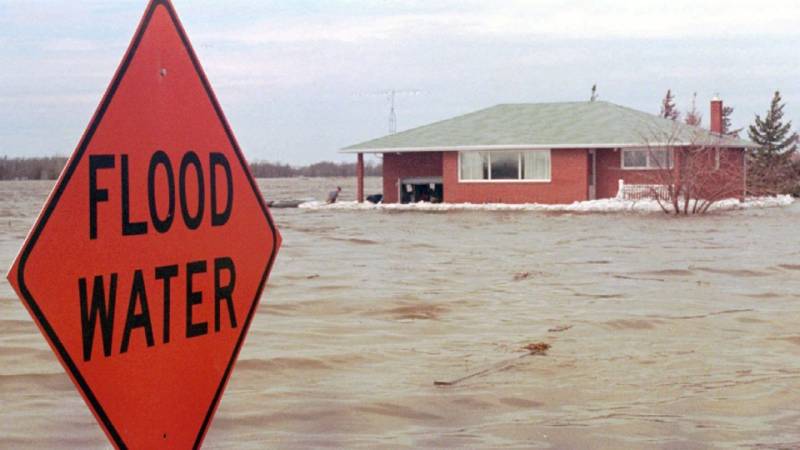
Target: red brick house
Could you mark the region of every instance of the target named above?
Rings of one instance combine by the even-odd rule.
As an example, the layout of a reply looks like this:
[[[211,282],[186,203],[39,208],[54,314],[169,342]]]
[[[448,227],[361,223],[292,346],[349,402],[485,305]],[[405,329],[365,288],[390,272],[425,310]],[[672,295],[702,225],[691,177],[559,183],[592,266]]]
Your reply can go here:
[[[504,104],[347,147],[341,152],[358,154],[358,199],[363,202],[363,153],[383,155],[383,188],[384,202],[442,201],[452,203],[567,203],[586,200],[615,197],[621,180],[627,185],[652,185],[659,182],[658,173],[678,174],[681,155],[691,149],[707,151],[709,167],[719,169],[721,161],[729,168],[722,177],[734,197],[742,197],[746,174],[745,149],[755,147],[755,143],[722,135],[722,102],[714,99],[711,104],[711,130],[688,126],[647,113],[602,101],[526,104]]]

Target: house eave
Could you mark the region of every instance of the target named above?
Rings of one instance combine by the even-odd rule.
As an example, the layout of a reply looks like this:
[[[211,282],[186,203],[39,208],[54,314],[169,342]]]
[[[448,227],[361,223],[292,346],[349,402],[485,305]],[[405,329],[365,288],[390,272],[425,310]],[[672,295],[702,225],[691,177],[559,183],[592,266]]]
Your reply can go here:
[[[503,145],[467,145],[445,146],[413,147],[358,148],[349,147],[339,150],[339,153],[347,154],[368,153],[374,154],[391,153],[432,152],[457,151],[491,151],[514,150],[559,149],[605,149],[651,147],[680,147],[697,146],[698,142],[671,142],[665,143],[652,142],[648,143],[598,143],[552,144],[525,144]],[[757,148],[756,144],[752,146],[719,143],[709,145],[719,145],[723,147],[736,149]]]

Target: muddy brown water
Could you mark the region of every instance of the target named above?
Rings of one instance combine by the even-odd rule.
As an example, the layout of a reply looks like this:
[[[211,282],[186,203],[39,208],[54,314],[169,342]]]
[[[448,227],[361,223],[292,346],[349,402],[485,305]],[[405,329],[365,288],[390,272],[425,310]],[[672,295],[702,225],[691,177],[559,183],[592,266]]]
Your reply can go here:
[[[212,448],[800,448],[800,204],[784,208],[729,212],[688,219],[667,218],[659,214],[549,214],[533,212],[401,212],[281,209],[272,211],[285,240],[261,305],[204,445]],[[48,182],[0,182],[0,268],[0,448],[108,448],[106,438],[6,281],[5,274],[52,186]],[[333,179],[259,180],[267,199],[323,198],[334,185],[342,184],[345,198],[352,198],[353,180]],[[542,341],[552,345],[546,356],[530,356],[453,386],[435,387],[433,381],[457,379],[522,355],[521,346]],[[368,192],[379,191],[379,179],[368,179]]]

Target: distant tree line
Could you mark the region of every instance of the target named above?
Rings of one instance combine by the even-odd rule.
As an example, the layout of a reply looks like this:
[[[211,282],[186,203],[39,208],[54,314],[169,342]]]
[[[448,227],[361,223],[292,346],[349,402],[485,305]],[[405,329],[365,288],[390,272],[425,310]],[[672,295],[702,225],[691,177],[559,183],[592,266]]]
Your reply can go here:
[[[356,163],[320,162],[305,166],[292,166],[287,164],[258,161],[250,163],[251,171],[256,178],[284,178],[304,176],[309,177],[339,177],[356,176]],[[66,157],[55,156],[51,157],[14,157],[2,156],[0,160],[0,180],[53,180],[57,178],[67,161]],[[365,176],[380,176],[382,172],[382,165],[367,161],[365,165]]]
[[[254,177],[259,178],[283,178],[298,177],[302,176],[307,177],[347,177],[356,175],[356,163],[349,163],[324,161],[305,166],[293,166],[283,163],[259,161],[250,162],[251,171]],[[364,167],[365,171],[365,176],[382,176],[382,164],[376,164],[372,162],[366,162]]]
[[[0,180],[52,180],[57,178],[66,163],[67,158],[58,156],[44,157],[18,158],[10,158],[4,155],[0,160]]]

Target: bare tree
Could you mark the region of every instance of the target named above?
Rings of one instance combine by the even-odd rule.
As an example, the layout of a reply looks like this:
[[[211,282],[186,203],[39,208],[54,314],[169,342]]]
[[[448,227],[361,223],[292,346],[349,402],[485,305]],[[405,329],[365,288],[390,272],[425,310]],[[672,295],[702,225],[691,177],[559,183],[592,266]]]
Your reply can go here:
[[[696,99],[697,93],[695,92],[692,97],[691,106],[687,111],[684,120],[687,125],[694,126],[700,126],[702,121],[702,114],[697,110],[696,105]]]
[[[674,145],[678,141],[673,137],[664,145],[648,146],[647,150],[650,155],[650,160],[655,162],[653,170],[648,171],[649,196],[654,199],[665,213],[689,215],[706,213],[713,204],[728,198],[742,198],[744,193],[744,150],[721,147],[715,143],[704,144],[694,143],[687,145]]]

